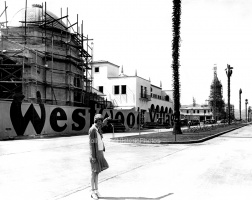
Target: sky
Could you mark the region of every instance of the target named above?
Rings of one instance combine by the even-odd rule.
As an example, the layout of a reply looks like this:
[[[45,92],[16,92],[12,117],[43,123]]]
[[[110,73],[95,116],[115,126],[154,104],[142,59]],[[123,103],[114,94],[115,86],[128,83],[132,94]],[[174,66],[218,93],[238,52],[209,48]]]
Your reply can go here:
[[[233,73],[231,77],[231,104],[234,104],[235,108],[239,110],[239,90],[242,89],[242,109],[245,109],[245,98],[252,106],[252,96],[250,82],[251,77],[252,51],[252,0],[182,0],[181,29],[180,63],[181,105],[193,104],[193,98],[195,98],[197,104],[206,104],[210,93],[210,88],[213,78],[213,69],[216,64],[217,68],[217,75],[223,86],[223,98],[227,104],[227,77],[225,71],[228,63],[233,67]],[[135,75],[136,70],[138,76],[150,80],[153,85],[160,86],[160,81],[164,90],[172,90],[172,52],[171,48],[172,44],[172,0],[63,0],[59,1],[51,0],[47,0],[47,9],[60,17],[61,7],[63,11],[63,15],[66,15],[66,10],[68,7],[69,17],[72,24],[77,21],[77,13],[80,23],[83,19],[84,34],[93,39],[94,45],[94,60],[105,60],[120,66],[123,66],[124,74],[129,75]],[[25,0],[6,0],[8,20],[11,21],[12,16],[21,8],[25,6]],[[46,1],[27,0],[28,7],[35,3],[40,5]],[[4,8],[4,0],[0,0],[0,14]],[[0,21],[5,20],[2,15]]]

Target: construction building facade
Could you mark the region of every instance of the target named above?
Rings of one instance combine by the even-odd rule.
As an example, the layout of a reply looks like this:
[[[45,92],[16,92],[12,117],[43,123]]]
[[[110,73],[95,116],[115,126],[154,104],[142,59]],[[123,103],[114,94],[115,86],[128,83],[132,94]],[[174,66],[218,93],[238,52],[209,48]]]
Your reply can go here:
[[[22,102],[41,103],[57,105],[78,106],[89,106],[90,100],[94,100],[98,102],[103,102],[103,98],[92,91],[92,76],[91,72],[92,56],[92,40],[83,34],[83,22],[80,24],[77,17],[77,22],[73,24],[69,23],[68,15],[59,17],[47,10],[46,3],[43,5],[35,5],[20,10],[13,18],[9,25],[6,17],[6,22],[1,22],[0,53],[0,100],[12,100],[14,95],[23,95]]]

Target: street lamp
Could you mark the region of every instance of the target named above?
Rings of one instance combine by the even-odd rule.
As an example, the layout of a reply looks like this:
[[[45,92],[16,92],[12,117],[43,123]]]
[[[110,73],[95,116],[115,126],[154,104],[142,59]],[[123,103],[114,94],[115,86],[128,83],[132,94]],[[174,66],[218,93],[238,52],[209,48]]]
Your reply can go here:
[[[239,93],[239,104],[240,118],[240,122],[241,120],[241,98],[242,90],[240,88]]]
[[[227,63],[227,67],[226,70],[225,68],[228,79],[228,123],[230,126],[230,78],[232,74],[232,71],[233,67],[232,67],[228,64]]]
[[[245,99],[245,111],[246,121],[247,123],[247,109],[248,99]]]
[[[249,106],[248,109],[248,123],[250,120],[250,116],[251,110],[251,106]]]

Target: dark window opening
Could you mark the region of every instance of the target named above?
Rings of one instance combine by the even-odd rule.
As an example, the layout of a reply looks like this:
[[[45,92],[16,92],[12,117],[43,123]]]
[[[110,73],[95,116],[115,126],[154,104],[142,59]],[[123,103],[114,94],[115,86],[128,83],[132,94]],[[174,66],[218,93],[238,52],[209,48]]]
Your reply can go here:
[[[114,94],[119,94],[119,86],[117,85],[118,86],[114,86]]]
[[[126,94],[126,85],[122,85],[121,88],[121,94]]]
[[[99,72],[99,67],[95,67],[95,72]]]
[[[103,86],[99,86],[99,90],[102,94],[103,92]]]

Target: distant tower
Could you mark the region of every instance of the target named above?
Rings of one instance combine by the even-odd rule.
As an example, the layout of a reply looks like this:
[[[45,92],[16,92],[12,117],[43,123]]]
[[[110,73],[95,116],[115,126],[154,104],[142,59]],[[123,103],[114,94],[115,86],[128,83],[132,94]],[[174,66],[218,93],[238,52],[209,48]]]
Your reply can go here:
[[[135,76],[137,76],[137,70],[135,70]]]
[[[124,74],[123,70],[123,66],[122,64],[121,70],[121,74]]]
[[[210,93],[209,100],[209,104],[212,110],[213,114],[213,118],[217,120],[224,117],[223,115],[224,113],[225,104],[223,100],[222,87],[222,85],[217,76],[217,67],[215,63],[213,70],[214,72],[214,78],[210,87]]]

